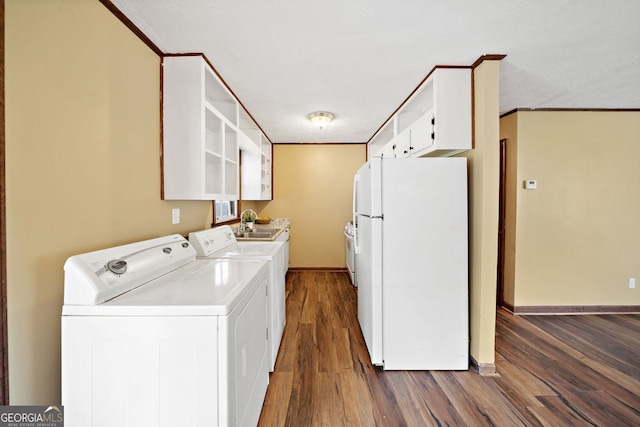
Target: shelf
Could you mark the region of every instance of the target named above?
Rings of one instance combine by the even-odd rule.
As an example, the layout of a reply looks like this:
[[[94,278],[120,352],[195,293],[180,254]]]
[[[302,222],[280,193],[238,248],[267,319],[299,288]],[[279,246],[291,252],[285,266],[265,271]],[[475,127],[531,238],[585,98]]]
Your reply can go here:
[[[204,95],[205,100],[223,116],[233,124],[237,126],[238,122],[237,113],[238,115],[238,103],[230,92],[225,88],[211,69],[207,65],[203,60],[204,68],[204,78],[205,82]]]
[[[214,194],[219,194],[223,192],[222,183],[222,158],[219,156],[206,153],[205,158],[205,193]]]
[[[211,152],[222,154],[222,120],[209,110],[205,110],[205,149]]]

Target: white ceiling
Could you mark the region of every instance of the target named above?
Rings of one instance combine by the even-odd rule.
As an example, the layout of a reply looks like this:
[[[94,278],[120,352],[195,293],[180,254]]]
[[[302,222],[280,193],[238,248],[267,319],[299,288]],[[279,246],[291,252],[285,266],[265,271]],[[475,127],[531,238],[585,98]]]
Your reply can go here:
[[[274,143],[293,142],[366,142],[412,91],[435,65],[471,65],[483,54],[507,54],[501,62],[500,81],[500,113],[517,108],[640,108],[640,0],[329,0],[110,0],[164,53],[204,53],[216,69]],[[308,114],[316,110],[330,111],[337,117],[321,131],[307,120]]]

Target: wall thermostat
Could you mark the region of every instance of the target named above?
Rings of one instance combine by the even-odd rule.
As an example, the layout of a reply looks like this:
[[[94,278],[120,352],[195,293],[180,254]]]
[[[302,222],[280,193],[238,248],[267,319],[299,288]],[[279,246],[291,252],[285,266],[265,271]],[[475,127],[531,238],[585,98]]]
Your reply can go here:
[[[537,181],[535,180],[525,180],[524,183],[524,188],[527,189],[536,189],[537,187]]]

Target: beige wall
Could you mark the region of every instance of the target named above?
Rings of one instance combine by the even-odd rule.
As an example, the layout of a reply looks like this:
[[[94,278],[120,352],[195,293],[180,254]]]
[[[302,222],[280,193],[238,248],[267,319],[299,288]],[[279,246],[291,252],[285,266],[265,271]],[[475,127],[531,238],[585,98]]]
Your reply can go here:
[[[63,264],[70,255],[167,234],[205,228],[211,223],[210,202],[164,202],[160,200],[160,177],[159,58],[96,0],[5,0],[6,72],[6,107],[7,265],[10,404],[55,404],[60,402],[60,318],[63,294]],[[171,225],[171,208],[181,208],[182,224]]]
[[[366,144],[310,144],[296,145],[274,144],[274,200],[269,202],[242,202],[242,208],[252,207],[256,209],[261,216],[278,217],[286,217],[291,218],[290,265],[294,268],[346,268],[344,226],[352,217],[352,193],[353,177],[358,168],[366,162]]]
[[[639,289],[628,289],[628,278],[640,279],[640,262],[638,257],[640,196],[637,186],[640,181],[640,170],[636,164],[640,154],[640,112],[569,112],[520,111],[516,115],[517,174],[515,178],[517,190],[516,239],[514,270],[514,306],[640,305]],[[511,115],[501,119],[503,137],[513,138],[514,133]],[[521,184],[526,179],[537,179],[538,190],[525,190]]]
[[[461,155],[468,157],[469,173],[469,245],[470,251],[469,274],[470,322],[470,354],[479,365],[490,365],[494,363],[496,299],[498,211],[499,165],[499,61],[483,61],[474,71],[474,149]]]

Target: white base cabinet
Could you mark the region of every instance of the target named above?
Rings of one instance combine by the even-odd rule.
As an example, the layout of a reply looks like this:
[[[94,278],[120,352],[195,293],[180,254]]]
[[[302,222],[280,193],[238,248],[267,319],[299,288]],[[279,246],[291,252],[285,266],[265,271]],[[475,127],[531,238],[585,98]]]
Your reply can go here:
[[[284,246],[285,250],[285,261],[284,265],[285,267],[284,271],[285,275],[288,271],[289,267],[289,258],[290,236],[290,228],[288,225],[283,232],[276,238],[276,241],[283,242],[285,242]]]

